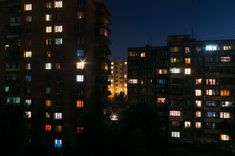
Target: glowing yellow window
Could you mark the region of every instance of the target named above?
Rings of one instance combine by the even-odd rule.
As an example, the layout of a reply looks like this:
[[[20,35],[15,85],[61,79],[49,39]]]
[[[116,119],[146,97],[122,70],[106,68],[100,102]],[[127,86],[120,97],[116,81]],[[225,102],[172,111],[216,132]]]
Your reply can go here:
[[[45,104],[46,102],[46,107],[51,107],[52,105],[52,101],[50,100],[46,100]]]
[[[190,128],[191,126],[191,122],[189,121],[185,121],[184,124],[185,129],[186,128]]]
[[[24,4],[24,11],[31,11],[32,9],[32,4]]]
[[[221,140],[224,141],[229,141],[230,140],[230,136],[226,134],[221,134],[220,137]]]
[[[52,130],[51,125],[45,125],[45,131],[47,132],[51,132],[51,128]]]
[[[79,61],[81,62],[77,62],[76,65],[76,69],[84,69],[85,67],[85,61]]]
[[[195,125],[196,128],[201,128],[202,125],[201,122],[196,122]]]
[[[77,100],[77,108],[83,108],[84,106],[84,101],[82,100]]]
[[[185,64],[191,64],[191,58],[185,58]]]
[[[230,90],[220,90],[220,96],[230,96]]]

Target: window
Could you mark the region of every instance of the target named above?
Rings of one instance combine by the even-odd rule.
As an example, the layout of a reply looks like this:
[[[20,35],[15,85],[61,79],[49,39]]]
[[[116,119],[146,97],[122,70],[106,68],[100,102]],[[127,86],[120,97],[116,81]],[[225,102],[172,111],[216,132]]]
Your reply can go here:
[[[84,106],[84,101],[82,100],[77,100],[76,104],[77,102],[77,108],[83,108]]]
[[[145,52],[141,52],[140,55],[141,58],[145,58],[146,57],[146,53]]]
[[[164,79],[158,79],[157,82],[157,84],[161,85],[165,85],[166,84],[166,80]]]
[[[25,101],[25,105],[29,107],[30,105],[31,107],[32,101],[31,99],[30,99],[26,99]]]
[[[31,118],[32,116],[32,115],[31,111],[25,111],[24,113],[24,117],[27,118]]]
[[[51,51],[47,51],[46,53],[46,57],[49,58],[53,57],[52,56],[52,52]]]
[[[221,102],[220,101],[221,107],[232,107],[233,106],[233,102],[231,101],[222,101]]]
[[[50,94],[51,93],[51,89],[52,88],[48,87],[46,89],[46,94]]]
[[[171,133],[171,137],[174,138],[180,138],[180,132],[176,132],[172,131]]]
[[[202,127],[202,126],[201,122],[195,122],[195,127],[198,129]]]
[[[54,142],[54,147],[57,148],[62,148],[62,140],[60,139],[55,139]]]
[[[56,125],[55,128],[55,132],[60,133],[62,132],[62,126],[60,125]]]
[[[76,69],[84,69],[85,67],[85,61],[79,61],[81,62],[77,62],[76,65]]]
[[[216,85],[217,84],[217,80],[215,79],[206,79],[206,84],[209,85]]]
[[[28,23],[32,22],[32,16],[26,16],[25,19],[26,23]]]
[[[46,14],[45,17],[45,21],[52,21],[52,14]]]
[[[225,56],[227,57],[223,57],[219,58],[221,59],[221,62],[230,62],[231,60],[230,56]]]
[[[198,89],[196,89],[195,92],[195,96],[201,96],[202,95],[202,91]]]
[[[217,113],[215,112],[207,112],[207,117],[210,118],[216,118],[217,117]]]
[[[78,19],[82,19],[84,17],[84,13],[80,11],[78,11],[77,14]]]
[[[47,132],[51,132],[52,128],[51,125],[45,125],[45,131]]]
[[[82,134],[84,131],[84,127],[80,126],[77,126],[76,129],[76,133],[78,134]]]
[[[129,57],[137,57],[138,55],[138,53],[133,51],[129,51],[128,54]]]
[[[50,38],[45,40],[46,41],[46,45],[51,45],[52,43],[52,39]]]
[[[202,84],[202,79],[200,78],[201,79],[196,79],[195,82],[196,85]]]
[[[46,4],[46,8],[49,8],[47,9],[52,8],[52,4],[53,5],[51,2],[47,2]]]
[[[170,112],[170,116],[180,116],[181,114],[181,112],[179,111],[173,110],[171,111]]]
[[[231,113],[229,112],[220,112],[220,118],[229,119],[231,118]]]
[[[52,101],[50,100],[46,100],[45,103],[46,107],[51,107],[52,105]]]
[[[185,75],[191,75],[191,68],[185,68]]]
[[[200,108],[201,106],[202,108],[202,101],[201,100],[197,100],[195,101],[196,107]]]
[[[58,70],[62,69],[61,68],[61,63],[55,63],[55,68]]]
[[[223,48],[224,51],[232,50],[232,46],[230,45],[224,45]]]
[[[20,104],[20,97],[7,97],[7,104]]]
[[[230,90],[220,90],[220,96],[230,96]]]
[[[195,114],[196,118],[200,118],[201,116],[201,111],[196,111]]]
[[[24,4],[24,11],[31,11],[32,9],[32,4]]]
[[[168,69],[157,69],[157,74],[162,75],[164,75],[168,73],[167,70]]]
[[[52,33],[52,26],[46,26],[46,28],[45,32],[48,33]]]
[[[191,58],[185,58],[185,64],[191,64]]]
[[[55,1],[54,4],[54,8],[62,8],[63,6],[63,2],[61,1]]]
[[[170,68],[170,73],[173,74],[180,74],[181,73],[181,69],[180,68],[172,67],[174,68]]]
[[[179,63],[180,61],[180,59],[176,57],[171,57],[170,60],[171,63]]]
[[[32,81],[32,76],[30,75],[25,75],[25,81],[30,82]]]
[[[170,47],[170,52],[180,52],[180,47]]]
[[[216,45],[206,45],[205,50],[208,51],[215,51],[219,50],[219,47]]]
[[[55,45],[62,45],[63,43],[63,39],[61,38],[55,38]]]
[[[190,53],[191,49],[190,51],[190,47],[185,47],[185,52],[186,54]]]
[[[31,70],[31,63],[26,63],[25,66],[26,71],[27,70]]]
[[[54,28],[54,32],[57,33],[64,31],[63,30],[63,26],[61,25],[56,26]]]
[[[77,57],[84,57],[85,55],[85,51],[82,49],[78,49],[76,53]]]
[[[45,69],[47,70],[51,70],[52,68],[52,64],[50,63],[45,63]]]
[[[207,89],[206,91],[206,95],[209,96],[213,96],[217,95],[218,91],[213,89]]]
[[[84,82],[84,75],[77,75],[76,77],[76,81],[79,82]]]
[[[160,97],[162,98],[157,98],[157,103],[165,103],[166,102],[166,98],[164,98]]]
[[[137,84],[138,83],[138,79],[129,79],[128,82],[130,84]]]
[[[25,51],[24,54],[24,58],[31,58],[32,56],[32,51]]]
[[[54,119],[57,120],[61,120],[62,118],[62,113],[60,113],[56,112],[55,114],[54,112]]]
[[[191,122],[189,121],[185,121],[184,124],[185,129],[186,128],[190,128],[191,126]]]
[[[229,141],[230,140],[230,136],[226,134],[221,134],[220,136],[220,140],[225,141]]]

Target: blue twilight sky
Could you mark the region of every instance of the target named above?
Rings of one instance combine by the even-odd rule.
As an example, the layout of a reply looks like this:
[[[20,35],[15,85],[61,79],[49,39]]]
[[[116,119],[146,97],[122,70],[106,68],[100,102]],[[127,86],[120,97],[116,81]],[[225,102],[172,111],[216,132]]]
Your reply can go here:
[[[103,0],[108,6],[112,14],[111,21],[112,19],[112,24],[111,28],[112,34],[111,38],[112,42],[111,48],[112,52],[111,58],[126,57],[128,47],[137,46],[144,46],[151,43],[156,46],[157,45],[165,45],[167,35],[187,34],[191,34],[193,26],[194,30],[194,36],[198,39],[216,39],[235,38],[235,0]]]

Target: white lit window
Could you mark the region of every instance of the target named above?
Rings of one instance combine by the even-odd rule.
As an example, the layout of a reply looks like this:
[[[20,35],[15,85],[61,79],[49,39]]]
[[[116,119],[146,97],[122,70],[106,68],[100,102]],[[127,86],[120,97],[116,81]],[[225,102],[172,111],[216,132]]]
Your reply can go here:
[[[45,17],[45,21],[52,21],[52,14],[46,14]]]
[[[180,116],[181,114],[181,112],[179,111],[173,110],[171,111],[170,112],[170,116]]]
[[[24,54],[24,58],[31,58],[32,56],[32,51],[25,51]]]
[[[201,111],[196,111],[195,114],[196,118],[200,118],[201,116]]]
[[[232,50],[232,46],[228,45],[224,45],[223,48],[224,51],[231,50]]]
[[[185,68],[185,75],[191,75],[191,68]]]
[[[54,147],[57,148],[62,148],[62,140],[60,139],[55,139],[54,142]]]
[[[76,77],[76,81],[79,82],[84,82],[84,75],[77,75]]]
[[[55,38],[55,45],[59,45],[63,44],[63,39],[61,38]]]
[[[138,83],[138,79],[129,79],[128,82],[130,84],[137,84]]]
[[[215,51],[219,50],[219,49],[218,45],[206,45],[205,49],[207,50],[205,51]]]
[[[61,25],[56,26],[54,28],[54,32],[62,32],[63,30],[63,26]]]
[[[25,99],[25,105],[27,106],[31,106],[32,102],[32,100],[30,99]]]
[[[52,64],[50,63],[45,63],[45,69],[47,70],[51,70],[52,68]]]
[[[196,122],[195,125],[196,128],[201,128],[202,125],[201,122]]]
[[[61,120],[62,118],[62,113],[60,113],[56,112],[55,114],[54,112],[54,119],[57,120]]]
[[[184,124],[185,129],[186,128],[190,128],[191,126],[191,122],[189,121],[185,121]]]
[[[233,106],[233,102],[231,101],[221,101],[220,104],[221,102],[221,107],[232,107]]]
[[[32,116],[32,115],[31,111],[25,111],[24,113],[24,117],[27,118],[31,118]]]
[[[62,8],[63,6],[63,2],[61,1],[55,1],[54,4],[54,8]]]
[[[209,85],[216,85],[217,84],[217,80],[215,79],[206,79],[206,84]]]
[[[185,51],[186,55],[188,53],[190,53],[190,47],[185,47]]]
[[[27,70],[31,70],[31,63],[26,63],[25,66],[26,71]]]
[[[178,132],[172,131],[171,133],[171,137],[174,138],[180,138],[180,132]]]
[[[178,74],[181,73],[181,69],[180,68],[172,67],[174,68],[170,68],[170,73],[174,74]]]
[[[195,82],[196,85],[202,84],[202,79],[200,78],[201,79],[196,79]]]
[[[231,60],[230,56],[225,56],[227,57],[221,57],[221,62],[230,62]]]
[[[229,141],[230,140],[230,136],[226,134],[221,134],[220,137],[221,140],[224,141]]]
[[[196,107],[202,107],[202,101],[201,100],[197,100],[195,101]]]
[[[81,62],[77,62],[76,65],[76,69],[84,69],[85,67],[85,61],[79,61]]]
[[[202,91],[198,89],[196,89],[195,92],[195,96],[201,96],[202,95]]]
[[[24,4],[24,10],[27,11],[31,11],[32,9],[32,4]]]
[[[5,92],[9,92],[10,88],[9,86],[5,86]]]
[[[220,118],[229,119],[231,118],[231,116],[230,112],[220,112]]]
[[[45,29],[46,33],[52,33],[52,26],[46,26],[46,31]]]

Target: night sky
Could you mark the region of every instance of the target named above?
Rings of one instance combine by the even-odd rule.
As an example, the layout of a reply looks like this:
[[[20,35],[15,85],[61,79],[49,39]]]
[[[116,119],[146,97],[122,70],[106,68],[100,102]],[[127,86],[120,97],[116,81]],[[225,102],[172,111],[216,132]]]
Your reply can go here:
[[[235,38],[235,0],[143,0],[104,0],[112,13],[112,24],[111,28],[112,34],[111,38],[112,42],[111,48],[112,52],[111,58],[115,58],[126,57],[127,53],[126,52],[128,47],[137,46],[145,46],[146,44],[150,44],[154,46],[165,45],[167,35],[191,34],[193,27],[194,29],[194,35],[196,39],[228,39]]]

